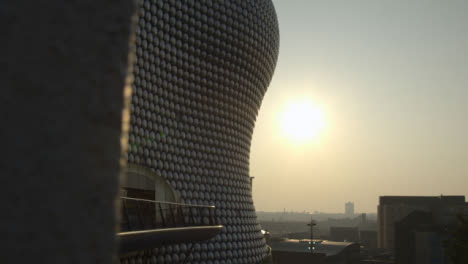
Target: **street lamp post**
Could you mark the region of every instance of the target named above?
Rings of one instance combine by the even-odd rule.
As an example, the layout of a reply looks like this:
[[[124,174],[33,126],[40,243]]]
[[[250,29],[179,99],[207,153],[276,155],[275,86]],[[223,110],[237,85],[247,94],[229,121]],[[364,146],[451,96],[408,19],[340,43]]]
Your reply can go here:
[[[310,240],[311,238],[310,244],[310,246],[311,254],[315,248],[314,246],[313,237],[313,228],[316,224],[317,225],[315,221],[311,218],[311,222],[308,224],[306,225],[310,226]]]

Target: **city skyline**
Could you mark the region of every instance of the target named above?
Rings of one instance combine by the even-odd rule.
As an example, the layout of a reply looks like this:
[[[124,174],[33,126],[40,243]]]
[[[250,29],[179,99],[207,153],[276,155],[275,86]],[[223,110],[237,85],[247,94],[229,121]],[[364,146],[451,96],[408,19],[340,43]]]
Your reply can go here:
[[[250,173],[254,178],[253,194],[256,211],[279,211],[285,208],[297,211],[341,212],[345,201],[354,201],[358,212],[376,212],[379,195],[468,195],[468,166],[465,161],[468,156],[468,125],[466,121],[468,90],[468,65],[468,20],[463,11],[468,9],[468,1],[413,1],[409,3],[405,1],[279,1],[274,1],[280,25],[280,54],[274,77],[262,103],[253,136],[251,152]],[[282,118],[290,105],[306,101],[323,113],[323,126],[314,140],[296,142],[293,134],[285,133]]]

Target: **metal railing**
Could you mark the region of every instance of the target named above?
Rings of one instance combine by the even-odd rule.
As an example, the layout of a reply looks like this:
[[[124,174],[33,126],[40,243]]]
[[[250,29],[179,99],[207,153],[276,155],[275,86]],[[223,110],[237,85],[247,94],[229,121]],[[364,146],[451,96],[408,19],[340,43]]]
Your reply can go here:
[[[215,214],[215,206],[208,206],[192,205],[176,203],[125,197],[121,197],[121,227],[120,232],[124,232],[181,227],[204,226],[210,226],[219,225],[218,220]]]

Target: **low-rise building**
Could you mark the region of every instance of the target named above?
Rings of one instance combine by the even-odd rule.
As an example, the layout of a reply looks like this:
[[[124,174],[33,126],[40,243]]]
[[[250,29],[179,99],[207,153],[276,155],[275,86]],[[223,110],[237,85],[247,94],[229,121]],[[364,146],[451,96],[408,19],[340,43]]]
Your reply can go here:
[[[357,227],[330,227],[330,240],[334,241],[345,242],[359,242],[359,232]]]
[[[377,248],[377,231],[373,230],[360,230],[359,233],[359,238],[360,243],[363,247],[371,249],[376,248]]]
[[[270,245],[272,249],[273,263],[276,264],[292,264],[290,263],[299,264],[303,263],[312,264],[320,263],[335,264],[350,264],[359,263],[360,255],[360,247],[358,243],[346,242],[338,242],[323,240],[316,240],[304,239],[300,240],[294,239],[282,239],[280,240],[273,240]]]

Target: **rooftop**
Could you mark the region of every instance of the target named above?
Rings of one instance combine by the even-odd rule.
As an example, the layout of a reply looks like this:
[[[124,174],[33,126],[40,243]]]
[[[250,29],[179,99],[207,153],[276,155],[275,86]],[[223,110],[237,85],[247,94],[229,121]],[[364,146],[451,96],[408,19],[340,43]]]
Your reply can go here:
[[[379,203],[380,205],[387,204],[385,205],[392,204],[403,204],[422,205],[435,204],[439,203],[446,204],[465,204],[465,196],[460,195],[446,196],[442,195],[440,196],[380,196]]]
[[[271,241],[271,246],[273,251],[294,252],[299,252],[310,253],[312,249],[312,253],[319,253],[324,254],[327,256],[331,256],[336,255],[343,251],[345,248],[350,247],[354,245],[358,246],[358,243],[348,242],[339,242],[324,240],[320,240],[300,239],[285,239],[281,240]]]

